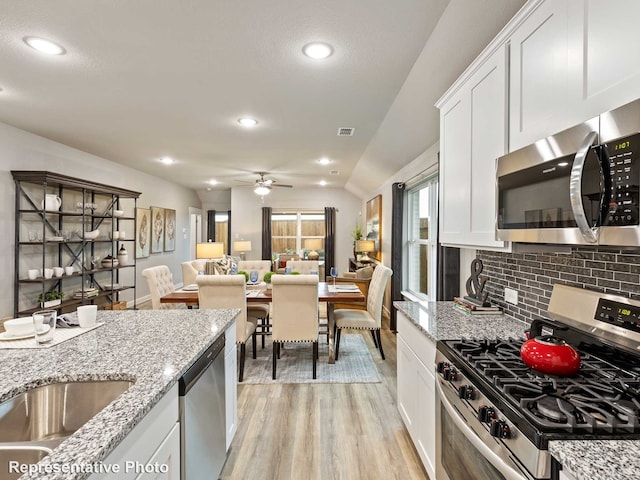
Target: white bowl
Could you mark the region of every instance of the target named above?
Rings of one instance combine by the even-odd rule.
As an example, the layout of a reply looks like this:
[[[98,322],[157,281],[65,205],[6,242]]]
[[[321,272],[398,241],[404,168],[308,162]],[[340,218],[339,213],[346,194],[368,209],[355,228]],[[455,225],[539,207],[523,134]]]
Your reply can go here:
[[[20,336],[29,334],[34,332],[33,319],[30,317],[26,317],[22,318],[18,318],[10,320],[4,321],[4,327],[7,333],[12,336]]]
[[[96,229],[96,230],[85,232],[83,238],[86,239],[95,239],[99,236],[100,232],[99,229]]]
[[[116,217],[120,217],[124,215],[124,211],[122,210],[114,210],[113,212],[113,216]]]

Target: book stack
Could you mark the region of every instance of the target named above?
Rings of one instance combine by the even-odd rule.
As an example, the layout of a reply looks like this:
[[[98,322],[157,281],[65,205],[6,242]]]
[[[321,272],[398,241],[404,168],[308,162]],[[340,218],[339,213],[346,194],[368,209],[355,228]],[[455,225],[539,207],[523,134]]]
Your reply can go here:
[[[501,307],[497,306],[480,306],[466,300],[466,299],[459,297],[454,297],[454,306],[458,309],[468,314],[475,315],[494,315],[503,313]]]
[[[81,297],[87,298],[94,297],[100,294],[98,288],[92,288],[94,287],[91,288],[86,288],[82,290],[76,290],[74,293],[74,298],[83,298]]]

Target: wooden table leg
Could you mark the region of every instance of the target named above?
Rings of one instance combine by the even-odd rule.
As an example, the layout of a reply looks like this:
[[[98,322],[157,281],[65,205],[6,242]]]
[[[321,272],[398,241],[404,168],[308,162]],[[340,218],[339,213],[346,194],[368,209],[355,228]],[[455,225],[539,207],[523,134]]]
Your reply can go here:
[[[335,364],[335,347],[334,338],[335,322],[333,314],[334,306],[332,302],[327,302],[327,315],[329,338],[329,342],[328,364]]]

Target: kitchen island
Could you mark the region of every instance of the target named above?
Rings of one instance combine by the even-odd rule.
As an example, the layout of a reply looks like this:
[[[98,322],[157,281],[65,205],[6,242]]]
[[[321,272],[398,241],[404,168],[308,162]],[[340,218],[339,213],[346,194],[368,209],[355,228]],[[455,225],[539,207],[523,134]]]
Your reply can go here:
[[[222,335],[238,314],[238,310],[175,310],[158,311],[98,311],[98,322],[105,322],[102,326],[51,348],[20,350],[0,350],[0,403],[32,388],[51,383],[98,380],[129,380],[134,384],[38,463],[41,471],[61,470],[63,466],[97,464],[104,460],[143,419],[148,412],[171,390],[182,375],[216,339]],[[65,473],[46,474],[47,480],[79,480],[89,477],[89,473]],[[20,479],[45,478],[41,473],[27,474]]]
[[[453,302],[418,302],[398,301],[393,303],[404,319],[414,328],[410,333],[419,333],[434,344],[439,340],[466,338],[524,338],[524,331],[530,325],[507,315],[492,315],[472,316],[464,313],[455,308]],[[640,447],[640,440],[551,440],[549,444],[549,452],[562,466],[560,480],[628,480],[640,478],[640,461],[636,453]],[[423,459],[429,472],[430,466],[435,471],[435,450],[430,453],[426,447]],[[421,359],[426,367],[429,362],[429,368],[434,372],[433,356]],[[420,444],[428,442],[419,438],[417,449],[422,454]],[[402,414],[401,395],[399,391],[399,404]],[[423,437],[433,434],[419,432]],[[423,347],[418,354],[425,352]],[[411,344],[411,335],[407,335]],[[398,352],[402,351],[399,343]],[[398,379],[402,378],[399,370]],[[399,390],[402,385],[399,379]]]

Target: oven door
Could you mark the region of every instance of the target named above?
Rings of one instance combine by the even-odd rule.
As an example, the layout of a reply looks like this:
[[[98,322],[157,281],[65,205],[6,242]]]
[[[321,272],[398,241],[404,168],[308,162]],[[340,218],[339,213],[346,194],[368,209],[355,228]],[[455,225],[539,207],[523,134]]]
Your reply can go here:
[[[485,426],[473,416],[471,410],[462,405],[459,410],[454,404],[461,402],[447,384],[442,384],[443,380],[436,378],[436,479],[441,480],[467,480],[471,478],[478,480],[533,480],[531,476],[523,471],[511,456],[509,450],[490,434]],[[460,411],[468,410],[467,419]]]

